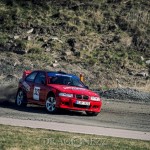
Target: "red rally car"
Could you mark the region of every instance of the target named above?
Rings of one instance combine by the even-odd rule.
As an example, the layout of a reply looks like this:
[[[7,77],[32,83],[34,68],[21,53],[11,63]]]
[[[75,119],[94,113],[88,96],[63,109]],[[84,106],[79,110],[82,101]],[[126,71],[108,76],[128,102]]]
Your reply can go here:
[[[29,103],[32,104],[37,104],[45,106],[48,112],[52,113],[56,112],[58,108],[65,109],[80,111],[85,111],[87,115],[94,116],[98,115],[101,109],[102,103],[102,101],[99,95],[88,89],[80,79],[80,78],[72,74],[68,74],[63,72],[56,72],[44,71],[41,70],[37,71],[24,71],[22,79],[20,80],[15,102],[17,106],[26,106],[28,102]]]

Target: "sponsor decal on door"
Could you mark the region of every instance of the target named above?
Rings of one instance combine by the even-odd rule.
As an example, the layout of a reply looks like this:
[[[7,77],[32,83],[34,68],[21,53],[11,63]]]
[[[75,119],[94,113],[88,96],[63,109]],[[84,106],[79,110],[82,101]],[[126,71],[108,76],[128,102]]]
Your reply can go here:
[[[40,87],[34,87],[33,96],[34,101],[35,100],[39,100]]]
[[[23,85],[24,89],[28,92],[30,91],[30,87],[24,80]]]

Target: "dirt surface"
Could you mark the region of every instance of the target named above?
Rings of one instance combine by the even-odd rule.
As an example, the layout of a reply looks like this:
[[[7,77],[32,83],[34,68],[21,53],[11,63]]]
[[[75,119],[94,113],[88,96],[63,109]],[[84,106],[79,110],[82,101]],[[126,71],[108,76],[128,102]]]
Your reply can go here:
[[[63,111],[61,111],[54,115],[50,114],[46,112],[44,107],[29,105],[25,108],[17,108],[14,103],[14,101],[9,101],[5,100],[0,102],[0,117],[14,118],[17,119],[34,120],[50,122],[64,123],[82,125],[91,126],[102,127],[115,128],[132,130],[150,132],[150,105],[148,104],[140,103],[136,103],[117,102],[109,100],[103,100],[103,107],[101,112],[98,116],[94,117],[89,117],[83,112]]]

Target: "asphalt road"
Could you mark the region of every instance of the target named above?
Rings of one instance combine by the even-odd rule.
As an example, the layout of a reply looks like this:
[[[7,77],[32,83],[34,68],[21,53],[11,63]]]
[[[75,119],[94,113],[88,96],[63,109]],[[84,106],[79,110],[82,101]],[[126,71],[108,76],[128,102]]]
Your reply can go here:
[[[101,112],[98,116],[94,117],[89,117],[83,112],[63,111],[61,111],[56,114],[49,114],[46,112],[44,107],[29,105],[25,108],[20,108],[16,107],[13,101],[4,100],[2,101],[1,99],[0,104],[0,117],[4,117],[11,118],[27,120],[33,120],[49,122],[62,123],[81,125],[112,128],[123,129],[139,131],[150,132],[150,104],[147,104],[123,102],[109,101],[103,100],[103,106]]]

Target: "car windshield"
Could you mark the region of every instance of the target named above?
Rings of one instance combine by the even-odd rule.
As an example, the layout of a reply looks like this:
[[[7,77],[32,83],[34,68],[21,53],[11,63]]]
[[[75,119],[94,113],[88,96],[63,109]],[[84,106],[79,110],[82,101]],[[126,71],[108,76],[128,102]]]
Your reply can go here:
[[[50,77],[50,82],[49,80],[50,84],[54,84],[67,85],[81,87],[85,88],[85,85],[77,78],[75,78],[71,76],[53,76],[55,77]]]

